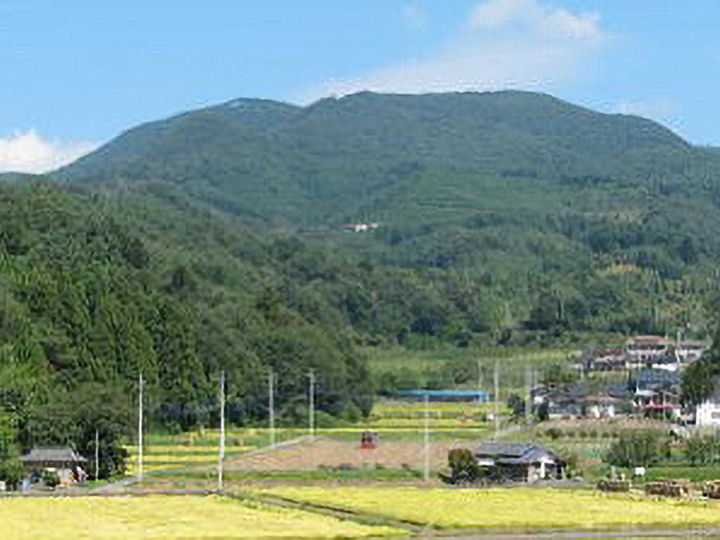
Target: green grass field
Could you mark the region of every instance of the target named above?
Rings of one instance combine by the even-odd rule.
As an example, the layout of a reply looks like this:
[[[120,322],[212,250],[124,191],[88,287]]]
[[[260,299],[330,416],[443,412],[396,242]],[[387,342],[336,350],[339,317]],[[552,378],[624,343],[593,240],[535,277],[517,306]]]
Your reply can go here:
[[[579,355],[577,350],[560,350],[509,348],[488,348],[484,349],[470,348],[448,348],[437,350],[414,350],[401,347],[393,348],[367,348],[363,350],[367,354],[371,370],[375,373],[398,370],[405,368],[414,371],[420,371],[439,368],[446,363],[459,360],[474,361],[480,360],[485,369],[489,368],[497,358],[505,368],[529,365],[538,367]]]
[[[140,497],[9,498],[0,500],[0,522],[3,526],[1,537],[5,540],[80,540],[101,538],[105,540],[190,539],[281,538],[304,538],[373,537],[403,534],[399,530],[382,526],[369,526],[303,511],[242,502],[213,496],[148,496]]]

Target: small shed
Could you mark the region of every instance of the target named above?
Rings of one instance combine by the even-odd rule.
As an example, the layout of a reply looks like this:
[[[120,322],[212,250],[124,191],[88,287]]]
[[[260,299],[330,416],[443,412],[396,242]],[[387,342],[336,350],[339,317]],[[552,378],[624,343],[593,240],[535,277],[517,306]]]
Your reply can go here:
[[[474,453],[479,466],[488,468],[490,478],[494,481],[509,481],[533,483],[537,481],[563,478],[565,463],[552,451],[538,444],[527,443],[483,442]]]

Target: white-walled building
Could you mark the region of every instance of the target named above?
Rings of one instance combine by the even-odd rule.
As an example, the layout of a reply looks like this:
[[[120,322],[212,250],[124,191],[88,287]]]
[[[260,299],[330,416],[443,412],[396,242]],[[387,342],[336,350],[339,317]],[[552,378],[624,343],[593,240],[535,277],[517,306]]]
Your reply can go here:
[[[720,392],[716,391],[708,400],[697,406],[696,411],[696,426],[712,427],[716,427],[720,428]]]

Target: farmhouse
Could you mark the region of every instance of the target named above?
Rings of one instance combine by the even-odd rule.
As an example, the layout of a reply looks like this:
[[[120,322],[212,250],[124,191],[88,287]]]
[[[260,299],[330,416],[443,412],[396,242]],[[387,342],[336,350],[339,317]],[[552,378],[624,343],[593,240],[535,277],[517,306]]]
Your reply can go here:
[[[34,447],[29,454],[22,456],[21,460],[32,477],[39,477],[40,473],[45,469],[56,469],[60,478],[62,484],[72,483],[73,479],[79,480],[84,477],[84,472],[80,466],[86,462],[85,458],[81,456],[69,447]]]
[[[705,341],[696,341],[688,340],[679,343],[675,350],[675,354],[679,358],[681,362],[687,363],[699,359],[710,347],[712,343]]]
[[[624,350],[619,348],[612,349],[598,349],[586,351],[583,362],[583,367],[586,372],[591,371],[618,371],[626,369],[626,360]]]
[[[672,340],[659,336],[635,336],[626,342],[625,352],[628,363],[631,367],[641,367],[648,364],[653,364],[659,359],[667,355],[669,348],[676,343]]]
[[[478,448],[475,453],[478,465],[488,469],[489,476],[492,481],[505,482],[509,481],[533,483],[538,481],[563,478],[563,472],[565,464],[558,456],[548,449],[540,445],[528,443],[483,442]]]

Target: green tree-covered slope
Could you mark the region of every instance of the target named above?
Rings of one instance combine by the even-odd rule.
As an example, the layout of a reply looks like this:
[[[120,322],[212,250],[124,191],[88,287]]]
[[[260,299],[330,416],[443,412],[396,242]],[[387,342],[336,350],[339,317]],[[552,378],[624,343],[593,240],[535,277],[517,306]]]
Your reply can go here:
[[[433,324],[412,322],[403,332],[439,333],[437,328],[488,329],[492,327],[609,332],[662,331],[690,324],[705,325],[708,319],[704,304],[715,291],[717,255],[720,251],[720,156],[711,149],[693,147],[659,124],[634,116],[601,114],[539,93],[507,92],[412,95],[385,95],[365,92],[300,107],[269,101],[241,99],[135,128],[55,174],[73,185],[113,193],[134,193],[182,206],[200,207],[218,216],[231,216],[276,230],[298,232],[307,240],[328,246],[342,256],[361,255],[377,267],[410,270],[433,290],[425,296],[437,300]],[[363,235],[340,233],[340,223],[379,222],[377,231]],[[473,308],[452,299],[459,294],[472,295]],[[459,304],[463,323],[453,324]]]
[[[506,92],[416,95],[384,95],[365,92],[337,99],[324,99],[304,108],[269,101],[241,99],[137,127],[57,173],[74,182],[83,180],[106,185],[131,185],[146,182],[171,183],[197,199],[228,212],[274,224],[309,225],[336,225],[345,221],[364,219],[387,222],[448,220],[447,210],[461,215],[469,210],[494,210],[497,203],[513,202],[518,191],[521,205],[528,203],[526,194],[552,200],[528,201],[533,206],[562,203],[554,194],[591,186],[602,192],[617,187],[627,189],[658,184],[668,187],[703,184],[710,171],[718,171],[718,160],[712,153],[694,148],[667,129],[651,121],[632,116],[600,114],[542,94]]]

